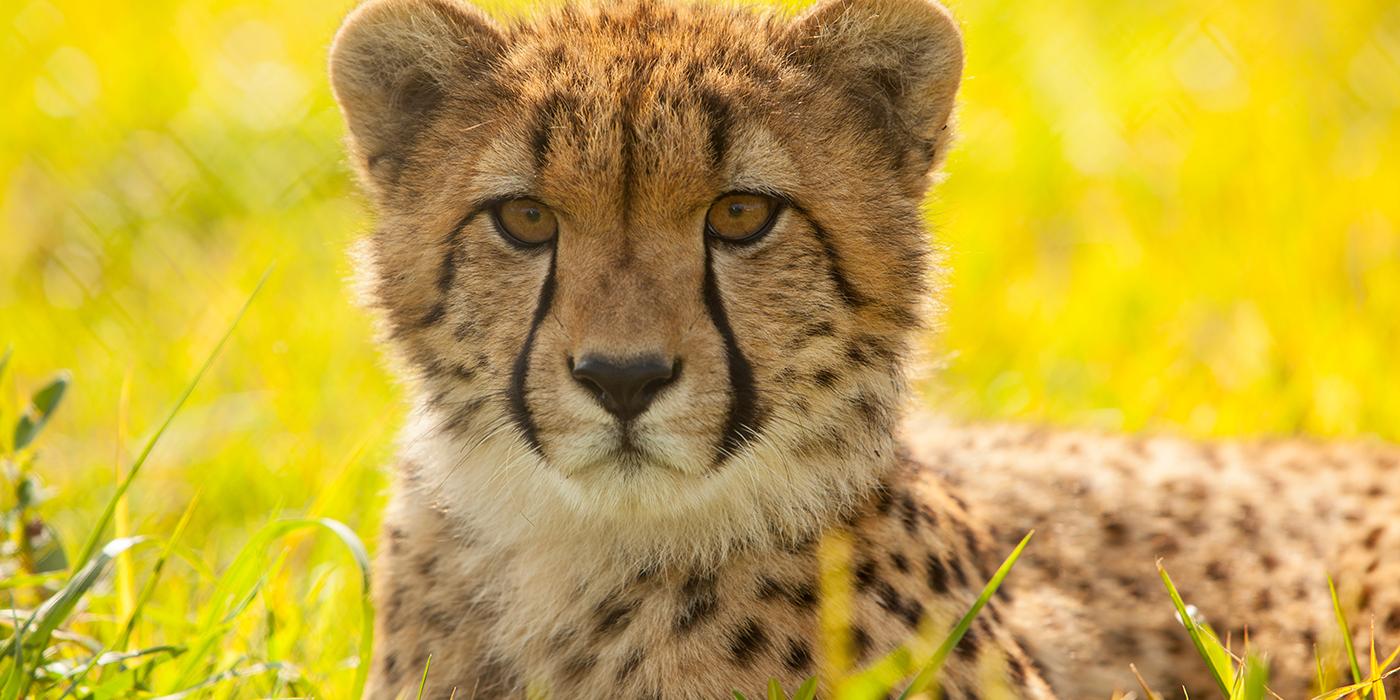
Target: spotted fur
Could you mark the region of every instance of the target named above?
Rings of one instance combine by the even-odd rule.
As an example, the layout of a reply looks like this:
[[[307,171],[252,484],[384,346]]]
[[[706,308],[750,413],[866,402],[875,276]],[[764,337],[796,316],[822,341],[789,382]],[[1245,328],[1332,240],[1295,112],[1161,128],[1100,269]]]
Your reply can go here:
[[[757,695],[774,678],[790,690],[831,662],[818,623],[817,543],[836,535],[852,542],[852,622],[846,650],[855,661],[871,661],[909,639],[921,626],[947,624],[972,601],[1012,532],[1055,516],[1051,507],[1010,515],[998,509],[1001,491],[1018,485],[971,475],[986,462],[962,442],[920,442],[938,469],[919,467],[895,436],[905,400],[905,360],[929,313],[929,254],[920,205],[945,150],[962,61],[961,36],[947,12],[930,0],[828,0],[795,17],[723,5],[650,0],[569,5],[504,25],[455,0],[372,0],[350,14],[331,51],[332,82],[350,131],[349,153],[377,213],[376,226],[357,251],[361,278],[413,400],[375,572],[377,642],[368,697],[389,698],[415,687],[428,655],[430,697],[506,697],[540,687],[560,697],[711,698],[739,689]],[[1121,685],[1126,643],[1148,621],[1084,603],[1098,627],[1037,604],[1057,601],[1054,562],[1012,583],[1012,602],[994,602],[956,649],[942,677],[947,698],[977,697],[990,668],[1023,698],[1075,697]],[[575,357],[672,358],[676,374],[639,417],[619,422],[571,374]],[[751,244],[730,244],[705,235],[705,211],[730,191],[762,192],[785,204],[769,234]],[[492,203],[526,194],[554,209],[559,235],[542,247],[514,244],[492,220]],[[1125,515],[1102,530],[1150,559],[1136,521]],[[1119,655],[1073,657],[1073,633]]]

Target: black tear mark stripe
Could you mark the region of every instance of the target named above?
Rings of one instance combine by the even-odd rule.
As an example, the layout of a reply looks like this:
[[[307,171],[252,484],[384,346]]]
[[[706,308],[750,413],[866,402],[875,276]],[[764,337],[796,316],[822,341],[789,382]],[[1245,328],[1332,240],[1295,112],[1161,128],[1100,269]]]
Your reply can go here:
[[[867,303],[865,297],[852,284],[845,272],[841,258],[832,241],[829,232],[804,208],[794,203],[788,204],[811,225],[814,236],[820,245],[827,260],[828,276],[845,306],[854,309],[863,306]]]
[[[716,465],[721,464],[741,447],[746,437],[756,435],[760,428],[757,406],[757,396],[751,365],[739,347],[727,317],[715,274],[711,249],[707,247],[705,253],[705,263],[703,295],[706,309],[712,323],[722,339],[725,348],[731,394],[726,424],[721,440]]]
[[[850,308],[858,308],[865,304],[865,298],[854,287],[845,273],[839,254],[836,250],[827,231],[819,224],[808,216],[808,220],[812,227],[814,235],[820,244],[828,261],[828,274],[843,302]]]
[[[555,263],[557,256],[557,249],[551,244],[548,270],[540,292],[539,299],[525,340],[513,364],[509,392],[510,414],[528,444],[539,456],[543,454],[532,415],[526,400],[526,384],[530,359],[538,328],[551,309],[556,287],[555,276]]]

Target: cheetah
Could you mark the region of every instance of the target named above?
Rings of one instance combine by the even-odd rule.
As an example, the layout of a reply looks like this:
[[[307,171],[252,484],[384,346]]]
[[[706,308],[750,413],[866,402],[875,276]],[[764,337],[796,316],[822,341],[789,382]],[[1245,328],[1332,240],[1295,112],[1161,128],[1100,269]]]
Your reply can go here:
[[[355,252],[365,297],[411,398],[375,568],[376,644],[366,698],[412,697],[426,666],[428,697],[712,698],[761,694],[771,678],[790,691],[843,655],[863,665],[966,611],[1009,546],[1033,527],[1042,534],[948,659],[938,682],[947,698],[981,697],[990,668],[1014,698],[1096,698],[1133,685],[1129,661],[1161,687],[1207,688],[1155,579],[1154,558],[1164,557],[1217,627],[1232,629],[1254,610],[1266,614],[1253,638],[1278,646],[1277,690],[1291,698],[1306,691],[1305,643],[1324,643],[1331,627],[1314,576],[1331,566],[1355,603],[1397,634],[1400,527],[1393,448],[1213,445],[955,424],[907,413],[909,360],[936,313],[935,261],[920,207],[948,148],[963,59],[961,32],[947,11],[931,0],[825,0],[798,15],[729,5],[655,0],[575,2],[505,23],[457,0],[371,0],[351,12],[331,47],[331,84],[347,124],[349,157],[378,218]],[[822,563],[827,542],[846,542],[850,577],[848,633],[834,645],[822,631]]]

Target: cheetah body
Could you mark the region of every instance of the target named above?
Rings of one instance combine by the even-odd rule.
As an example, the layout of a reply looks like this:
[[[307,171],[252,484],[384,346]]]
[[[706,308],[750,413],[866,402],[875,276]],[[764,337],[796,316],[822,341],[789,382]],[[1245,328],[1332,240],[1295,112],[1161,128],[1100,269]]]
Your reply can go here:
[[[1198,448],[1094,436],[1055,436],[925,421],[901,439],[907,357],[930,316],[929,251],[920,205],[945,148],[962,62],[961,37],[947,12],[928,0],[829,0],[794,18],[731,7],[638,0],[563,8],[505,26],[454,0],[372,0],[351,14],[332,48],[331,79],[349,127],[350,154],[379,218],[357,253],[367,300],[378,312],[387,346],[413,397],[375,571],[376,647],[367,698],[411,696],[427,663],[429,697],[514,697],[538,689],[560,697],[710,698],[762,693],[771,678],[790,690],[815,675],[829,692],[835,666],[869,663],[946,627],[970,606],[997,562],[1028,529],[1040,532],[1028,555],[947,661],[939,681],[947,697],[1095,697],[1132,684],[1129,660],[1164,687],[1201,681],[1155,584],[1154,556],[1165,556],[1203,609],[1236,615],[1269,591],[1278,606],[1258,634],[1292,648],[1327,630],[1326,608],[1302,572],[1333,565],[1375,612],[1393,605],[1394,563],[1367,560],[1397,538],[1393,493],[1379,475],[1396,472],[1393,453],[1342,456],[1346,478],[1383,494],[1362,507],[1336,501],[1314,514],[1312,493],[1269,489],[1274,479],[1305,487],[1302,471],[1270,476],[1273,458],[1256,464],[1241,447]],[[644,412],[622,416],[574,372],[586,357],[664,359],[672,370]],[[706,210],[734,191],[764,197],[775,207],[762,235],[734,242],[711,235]],[[503,201],[551,211],[553,235],[527,244],[501,223]],[[837,594],[821,563],[844,563],[849,575],[847,626],[823,617],[822,594]],[[1230,557],[1232,536],[1199,531],[1201,514],[1258,523]],[[1283,663],[1281,687],[1302,688],[1302,670]],[[1251,556],[1272,557],[1274,576],[1253,576]],[[1300,451],[1303,465],[1333,453]]]

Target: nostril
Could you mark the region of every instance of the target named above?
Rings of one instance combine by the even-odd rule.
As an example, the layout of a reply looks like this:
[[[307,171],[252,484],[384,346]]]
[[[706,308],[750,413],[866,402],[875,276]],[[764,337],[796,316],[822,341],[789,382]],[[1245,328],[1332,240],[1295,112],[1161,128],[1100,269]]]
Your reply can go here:
[[[674,380],[679,368],[679,362],[655,356],[647,356],[622,360],[597,356],[584,356],[575,361],[571,361],[571,375],[593,393],[606,410],[625,421],[643,413],[661,389]]]

